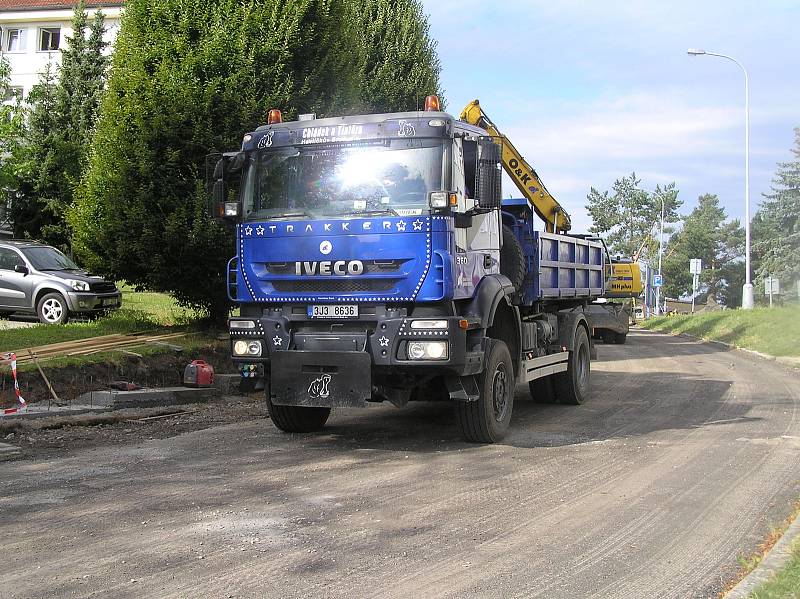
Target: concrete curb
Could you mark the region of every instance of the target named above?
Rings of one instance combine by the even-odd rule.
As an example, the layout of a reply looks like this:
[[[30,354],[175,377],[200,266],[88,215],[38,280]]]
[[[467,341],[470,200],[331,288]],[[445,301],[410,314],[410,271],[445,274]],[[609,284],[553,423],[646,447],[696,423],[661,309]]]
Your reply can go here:
[[[786,565],[791,556],[791,552],[794,541],[800,537],[800,518],[796,518],[779,540],[755,568],[730,591],[724,595],[725,599],[745,599]]]

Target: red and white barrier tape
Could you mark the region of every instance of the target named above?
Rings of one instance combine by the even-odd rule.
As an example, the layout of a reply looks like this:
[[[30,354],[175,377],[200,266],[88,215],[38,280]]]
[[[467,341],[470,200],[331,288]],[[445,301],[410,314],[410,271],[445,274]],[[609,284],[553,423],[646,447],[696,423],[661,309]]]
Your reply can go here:
[[[3,360],[10,361],[11,368],[14,384],[16,397],[20,404],[20,407],[4,409],[0,411],[0,417],[20,412],[27,408],[27,404],[24,398],[21,396],[17,376],[17,362],[16,364],[17,357],[15,353],[7,353],[2,355]]]

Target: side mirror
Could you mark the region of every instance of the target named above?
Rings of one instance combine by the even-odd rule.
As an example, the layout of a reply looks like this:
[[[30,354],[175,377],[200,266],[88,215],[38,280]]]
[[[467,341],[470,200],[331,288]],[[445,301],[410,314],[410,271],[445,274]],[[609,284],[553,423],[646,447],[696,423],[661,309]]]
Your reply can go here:
[[[476,172],[475,198],[477,207],[482,210],[491,210],[500,208],[501,202],[501,182],[502,178],[501,163],[501,147],[490,137],[483,137],[478,140],[478,158]]]
[[[26,275],[30,274],[29,273],[29,268],[24,264],[16,264],[14,268],[14,271],[21,274]]]
[[[234,175],[240,173],[246,161],[246,154],[242,152],[222,153],[211,154],[206,157],[206,183],[207,191],[210,197],[210,216],[215,219],[236,219],[242,214],[239,201],[229,201],[230,189],[229,180],[232,180]]]

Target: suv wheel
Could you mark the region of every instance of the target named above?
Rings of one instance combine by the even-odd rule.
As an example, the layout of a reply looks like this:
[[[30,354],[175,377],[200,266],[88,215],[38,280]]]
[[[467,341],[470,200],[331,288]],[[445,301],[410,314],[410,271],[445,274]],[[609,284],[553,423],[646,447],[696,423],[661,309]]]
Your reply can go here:
[[[66,301],[62,295],[58,293],[48,293],[39,300],[37,307],[37,314],[40,321],[45,324],[63,324],[67,322],[69,315]]]

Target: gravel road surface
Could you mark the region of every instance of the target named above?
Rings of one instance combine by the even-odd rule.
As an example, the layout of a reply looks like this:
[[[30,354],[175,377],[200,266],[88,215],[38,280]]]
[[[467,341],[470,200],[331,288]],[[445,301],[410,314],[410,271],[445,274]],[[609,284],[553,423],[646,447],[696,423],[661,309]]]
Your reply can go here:
[[[773,524],[785,519],[800,491],[800,377],[775,364],[686,339],[636,331],[625,346],[601,345],[593,373],[593,398],[583,406],[536,405],[527,400],[527,389],[518,388],[511,435],[493,447],[462,443],[447,404],[422,404],[401,410],[389,406],[335,413],[324,435],[283,435],[250,406],[240,416],[182,428],[177,418],[170,434],[164,422],[112,425],[108,442],[70,442],[71,434],[91,435],[91,429],[60,430],[62,449],[27,450],[20,459],[0,463],[0,597],[564,597],[714,597],[738,570],[737,557],[751,552]]]

